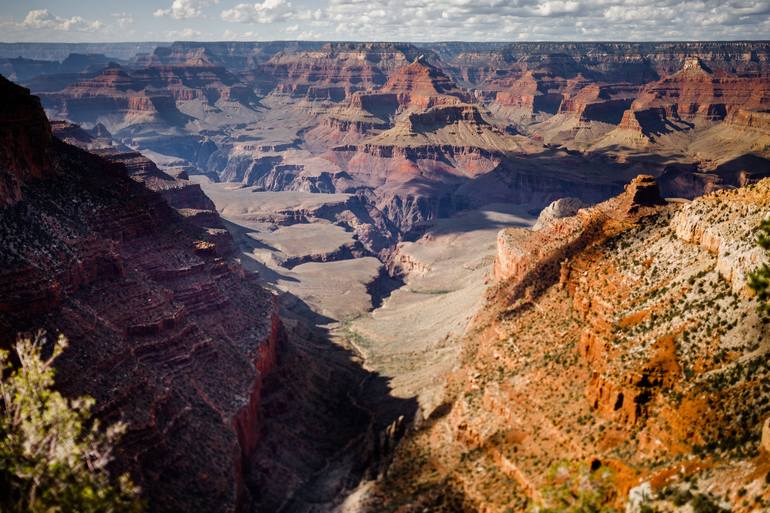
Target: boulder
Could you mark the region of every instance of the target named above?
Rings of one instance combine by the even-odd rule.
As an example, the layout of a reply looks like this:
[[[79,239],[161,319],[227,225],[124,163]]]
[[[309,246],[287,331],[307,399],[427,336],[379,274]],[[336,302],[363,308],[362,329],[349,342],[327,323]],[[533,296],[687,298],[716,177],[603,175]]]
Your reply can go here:
[[[588,204],[577,198],[571,197],[567,197],[558,199],[554,201],[544,209],[540,213],[536,222],[532,229],[539,230],[554,220],[557,219],[574,216],[580,209],[588,206]]]

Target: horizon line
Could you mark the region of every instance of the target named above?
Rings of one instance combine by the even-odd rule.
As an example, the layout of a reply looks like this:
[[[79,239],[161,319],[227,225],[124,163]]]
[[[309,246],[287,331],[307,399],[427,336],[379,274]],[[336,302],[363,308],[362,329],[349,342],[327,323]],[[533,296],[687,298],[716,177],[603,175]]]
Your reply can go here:
[[[240,40],[189,40],[181,39],[174,40],[92,41],[0,41],[0,45],[34,44],[39,45],[49,44],[62,45],[132,44],[140,44],[211,43],[344,43],[364,44],[369,43],[379,43],[394,44],[398,43],[421,44],[469,43],[480,44],[530,44],[534,43],[543,44],[591,44],[614,43],[636,44],[687,43],[770,43],[770,39],[701,39],[633,40],[522,40],[518,41],[512,40],[440,40],[426,41],[404,40],[353,40],[315,39],[311,40],[295,39]]]

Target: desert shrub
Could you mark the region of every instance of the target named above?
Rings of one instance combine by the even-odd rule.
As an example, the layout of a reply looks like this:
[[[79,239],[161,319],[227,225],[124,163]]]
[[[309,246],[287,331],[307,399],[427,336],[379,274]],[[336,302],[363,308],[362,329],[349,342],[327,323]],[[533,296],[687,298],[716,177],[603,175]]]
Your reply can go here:
[[[692,508],[694,513],[724,513],[725,511],[718,505],[711,500],[707,495],[703,494],[699,494],[694,497],[691,503]]]
[[[52,364],[66,346],[66,340],[61,337],[55,342],[51,356],[47,359],[42,356],[43,338],[41,334],[33,340],[28,338],[20,339],[15,346],[17,365],[13,365],[9,351],[0,351],[0,511],[10,513],[117,513],[142,511],[138,491],[126,474],[112,479],[107,468],[112,458],[112,448],[126,428],[121,422],[104,429],[90,414],[95,401],[87,396],[69,400],[53,389],[55,372]]]
[[[675,506],[680,507],[685,505],[691,500],[692,496],[691,492],[687,489],[675,489],[672,494],[672,501]]]
[[[765,312],[770,313],[770,265],[766,262],[749,275],[748,286],[755,291],[760,302],[760,309]],[[767,255],[770,260],[770,219],[766,219],[760,224],[757,240],[758,245],[767,251]]]
[[[542,490],[542,503],[534,504],[531,510],[540,513],[616,513],[617,509],[611,506],[617,497],[615,489],[613,472],[608,468],[600,465],[593,468],[586,463],[565,462],[554,465],[549,471],[548,476],[549,485]]]

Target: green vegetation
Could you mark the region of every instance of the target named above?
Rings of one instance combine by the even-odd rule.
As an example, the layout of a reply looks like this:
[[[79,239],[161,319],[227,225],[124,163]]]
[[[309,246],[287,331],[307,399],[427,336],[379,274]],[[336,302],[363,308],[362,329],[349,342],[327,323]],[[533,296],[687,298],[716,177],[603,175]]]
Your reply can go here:
[[[697,492],[697,485],[694,481],[690,489],[685,488],[667,487],[660,494],[658,498],[670,501],[675,506],[680,508],[689,503],[694,513],[727,513],[724,509],[718,505],[714,498],[706,494]]]
[[[760,267],[750,274],[748,284],[755,291],[760,302],[760,309],[767,313],[770,313],[770,266],[766,261]],[[767,251],[768,257],[770,257],[770,219],[766,219],[760,224],[757,240],[758,244]]]
[[[87,396],[69,400],[53,389],[54,381],[53,363],[66,347],[66,340],[61,336],[55,343],[50,357],[46,359],[42,355],[43,337],[39,336],[34,340],[22,339],[17,342],[15,349],[18,366],[13,365],[9,351],[0,351],[0,511],[10,513],[68,513],[117,513],[142,511],[137,491],[127,474],[111,480],[107,467],[112,459],[112,448],[125,429],[125,424],[117,423],[104,430],[90,413],[95,401]]]
[[[725,511],[709,497],[704,494],[697,494],[693,499],[691,503],[692,507],[694,513],[724,513]]]
[[[540,513],[617,513],[617,509],[610,506],[616,498],[613,483],[614,474],[609,468],[600,466],[590,466],[586,463],[580,462],[565,462],[554,465],[549,471],[548,478],[550,485],[544,488],[542,492],[542,504],[533,505],[531,510]]]

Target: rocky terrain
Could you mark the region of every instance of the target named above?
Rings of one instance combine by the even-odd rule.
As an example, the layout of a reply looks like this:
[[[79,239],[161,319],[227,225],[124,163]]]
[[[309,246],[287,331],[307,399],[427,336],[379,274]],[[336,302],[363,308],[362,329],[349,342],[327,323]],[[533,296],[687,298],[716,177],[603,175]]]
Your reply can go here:
[[[688,504],[696,511],[766,511],[770,498],[766,478],[770,465],[761,427],[768,414],[768,328],[746,286],[746,276],[764,257],[754,242],[755,229],[770,207],[770,181],[766,180],[737,191],[720,191],[691,202],[664,202],[652,177],[639,177],[620,196],[565,217],[550,217],[537,232],[510,228],[499,233],[495,270],[497,281],[463,339],[459,367],[450,374],[443,401],[401,446],[386,476],[370,495],[371,511],[523,511],[531,507],[572,508],[614,507],[618,511],[683,511]]]
[[[58,385],[67,394],[94,396],[100,418],[126,421],[129,429],[118,449],[118,465],[132,472],[156,511],[192,510],[235,511],[251,501],[243,476],[259,439],[261,386],[274,364],[283,331],[273,296],[229,258],[234,248],[209,200],[196,187],[165,175],[144,157],[115,153],[102,158],[55,139],[39,101],[24,89],[0,78],[3,101],[0,117],[0,167],[2,174],[0,228],[2,271],[0,278],[0,334],[6,348],[18,332],[41,329],[66,335],[71,342],[59,365]],[[207,228],[193,221],[200,216],[208,219]],[[57,134],[69,129],[57,123]]]
[[[0,331],[8,342],[19,331],[41,328],[66,334],[72,342],[59,373],[62,391],[94,395],[101,416],[130,423],[116,464],[134,472],[154,511],[359,512],[564,510],[569,502],[592,501],[627,513],[757,511],[767,508],[767,449],[758,450],[762,422],[767,416],[767,325],[745,287],[746,276],[764,257],[753,243],[754,230],[770,208],[770,44],[761,41],[680,43],[425,43],[225,42],[85,46],[0,44],[0,74],[30,88],[38,99],[5,80],[0,136]],[[593,496],[576,493],[587,482]]]
[[[67,73],[26,56],[39,56],[29,47],[16,50],[25,63],[7,60],[8,73],[39,91],[51,116],[81,123],[88,129],[100,122],[121,143],[146,153],[162,167],[174,167],[225,181],[237,181],[271,190],[302,190],[358,194],[373,216],[375,210],[402,232],[412,231],[423,223],[487,201],[488,194],[505,195],[500,179],[536,160],[557,169],[601,166],[590,181],[610,194],[639,171],[668,178],[660,181],[665,194],[689,197],[767,173],[767,102],[768,46],[764,43],[575,44],[486,44],[288,43],[177,43],[127,57],[119,51],[120,63],[104,63],[105,57],[78,58],[59,64]],[[748,155],[741,163],[744,179],[721,168]],[[561,176],[560,192],[573,188],[570,177]],[[489,176],[469,189],[465,183],[482,175]],[[496,183],[494,190],[477,190],[486,181]],[[556,194],[541,198],[540,209],[556,198]],[[583,190],[585,201],[603,199]],[[516,158],[538,154],[522,166]],[[521,191],[522,181],[517,181],[509,196]],[[573,153],[554,153],[555,145]]]

